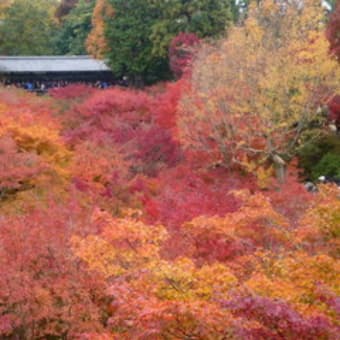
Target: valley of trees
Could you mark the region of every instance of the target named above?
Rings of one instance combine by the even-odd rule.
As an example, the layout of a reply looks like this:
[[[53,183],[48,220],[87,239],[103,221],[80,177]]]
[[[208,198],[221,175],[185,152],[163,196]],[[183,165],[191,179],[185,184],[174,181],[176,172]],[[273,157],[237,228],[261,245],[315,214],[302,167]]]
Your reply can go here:
[[[99,89],[80,84],[51,89],[43,96],[10,87],[0,87],[0,339],[163,340],[335,340],[339,338],[340,274],[340,172],[340,5],[333,4],[332,13],[326,13],[317,0],[291,2],[266,0],[245,2],[202,0],[193,1],[171,0],[80,0],[44,1],[8,0],[0,3],[0,55],[82,54],[88,52],[97,57],[107,59],[116,75],[129,77],[131,87]],[[305,181],[314,182],[313,190],[306,190]],[[318,182],[319,176],[325,176],[324,184]]]

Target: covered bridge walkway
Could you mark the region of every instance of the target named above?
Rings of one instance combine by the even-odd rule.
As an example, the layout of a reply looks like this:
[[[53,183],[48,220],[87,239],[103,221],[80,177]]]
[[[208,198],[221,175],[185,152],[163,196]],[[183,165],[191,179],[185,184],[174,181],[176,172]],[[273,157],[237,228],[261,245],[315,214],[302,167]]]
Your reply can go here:
[[[20,85],[28,83],[35,84],[66,84],[76,82],[94,83],[98,82],[113,83],[114,77],[109,67],[102,61],[94,59],[88,56],[20,56],[16,57],[4,56],[0,56],[0,79],[6,84],[11,84]]]

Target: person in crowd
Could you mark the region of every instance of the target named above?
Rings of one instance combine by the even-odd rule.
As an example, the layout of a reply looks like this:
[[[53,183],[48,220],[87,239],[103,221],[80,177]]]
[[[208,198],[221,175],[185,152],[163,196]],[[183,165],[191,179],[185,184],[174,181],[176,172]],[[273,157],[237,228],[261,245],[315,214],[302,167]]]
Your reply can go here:
[[[45,93],[50,89],[55,88],[61,88],[75,83],[82,84],[93,87],[101,89],[106,89],[111,87],[115,85],[126,86],[125,81],[112,82],[103,80],[87,81],[76,81],[72,82],[64,80],[50,80],[34,81],[30,80],[24,81],[19,81],[7,79],[0,80],[0,86],[21,88],[30,91],[30,92]]]

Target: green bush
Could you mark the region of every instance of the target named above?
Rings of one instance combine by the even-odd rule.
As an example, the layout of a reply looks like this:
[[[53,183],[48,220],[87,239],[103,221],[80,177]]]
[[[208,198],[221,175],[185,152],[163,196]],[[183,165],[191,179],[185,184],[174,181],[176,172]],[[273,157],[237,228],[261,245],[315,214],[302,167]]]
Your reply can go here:
[[[303,145],[298,152],[299,164],[300,168],[303,169],[303,174],[305,178],[313,179],[317,179],[320,175],[330,176],[334,176],[337,171],[339,176],[340,141],[340,137],[336,135],[330,135],[326,134],[328,135],[323,135],[316,139]]]
[[[312,178],[315,179],[319,178],[321,176],[325,176],[334,177],[340,179],[340,153],[336,154],[330,152],[325,155],[322,158],[313,169],[312,174]]]

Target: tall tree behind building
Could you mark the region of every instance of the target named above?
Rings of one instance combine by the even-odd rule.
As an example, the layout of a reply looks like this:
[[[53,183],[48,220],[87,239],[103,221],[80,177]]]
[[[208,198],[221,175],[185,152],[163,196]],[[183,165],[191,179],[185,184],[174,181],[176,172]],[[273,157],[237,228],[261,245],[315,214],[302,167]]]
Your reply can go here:
[[[78,55],[87,54],[85,44],[87,37],[91,30],[92,26],[91,21],[96,0],[78,0],[75,6],[67,14],[60,17],[59,28],[55,36],[54,43],[55,47],[53,51],[57,54],[71,54]],[[55,14],[58,15],[58,10]]]
[[[200,37],[212,37],[222,35],[232,21],[232,0],[213,1],[209,0],[190,1],[176,0],[169,1],[155,0],[109,0],[116,14],[106,20],[105,35],[109,49],[107,54],[113,71],[119,76],[127,75],[134,83],[151,82],[169,77],[168,52],[169,45],[172,39],[181,32],[188,32],[195,33]]]
[[[15,0],[8,6],[6,6],[2,13],[3,20],[0,26],[0,54],[9,55],[35,55],[52,54],[53,50],[53,43],[51,37],[55,28],[55,24],[54,14],[57,4],[57,0],[50,0],[46,1],[38,0],[34,1],[20,0]]]

